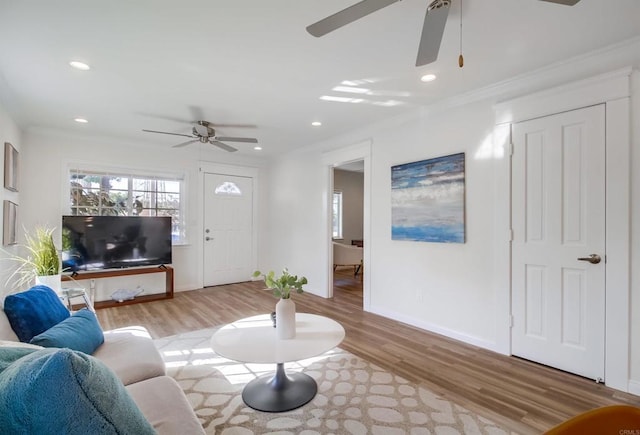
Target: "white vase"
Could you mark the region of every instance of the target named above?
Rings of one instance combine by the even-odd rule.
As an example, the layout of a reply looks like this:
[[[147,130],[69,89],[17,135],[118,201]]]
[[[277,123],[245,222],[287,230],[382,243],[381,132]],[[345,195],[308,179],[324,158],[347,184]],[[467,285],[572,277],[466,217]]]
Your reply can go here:
[[[40,276],[36,276],[36,285],[44,285],[52,289],[58,296],[62,297],[61,274],[56,275]]]
[[[276,335],[278,339],[291,339],[295,338],[296,332],[295,328],[296,324],[295,315],[295,303],[289,298],[287,299],[280,299],[276,306]]]

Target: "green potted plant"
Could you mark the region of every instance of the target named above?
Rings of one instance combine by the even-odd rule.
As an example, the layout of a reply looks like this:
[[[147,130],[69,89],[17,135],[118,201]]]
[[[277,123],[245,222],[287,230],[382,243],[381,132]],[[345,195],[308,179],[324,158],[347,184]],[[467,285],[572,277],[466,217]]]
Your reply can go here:
[[[308,283],[307,278],[303,276],[299,278],[295,275],[291,275],[286,267],[278,278],[274,271],[270,271],[266,274],[264,274],[258,270],[253,273],[253,277],[256,278],[262,276],[267,287],[269,289],[273,290],[274,296],[283,299],[290,299],[291,290],[294,290],[298,293],[303,293],[303,288],[302,287]]]
[[[57,294],[61,294],[61,264],[60,257],[53,241],[53,235],[54,229],[40,226],[35,229],[33,236],[25,231],[25,245],[18,247],[26,252],[22,255],[14,255],[9,258],[19,263],[18,267],[14,270],[9,279],[15,279],[14,284],[14,288],[22,288],[33,284],[33,283],[45,285],[53,289]]]
[[[303,276],[299,278],[297,275],[293,275],[289,273],[287,268],[284,268],[280,276],[276,276],[274,271],[269,271],[266,275],[258,270],[253,273],[254,278],[262,276],[267,288],[272,290],[274,295],[280,299],[276,305],[275,318],[276,335],[280,339],[290,339],[295,337],[295,305],[291,298],[291,291],[294,290],[298,293],[303,293],[303,286],[308,283],[307,278]]]

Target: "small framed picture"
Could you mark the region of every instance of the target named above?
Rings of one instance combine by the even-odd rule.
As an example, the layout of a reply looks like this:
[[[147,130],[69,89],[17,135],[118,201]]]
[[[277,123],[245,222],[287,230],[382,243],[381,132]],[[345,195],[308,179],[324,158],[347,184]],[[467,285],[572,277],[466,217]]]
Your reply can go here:
[[[17,204],[7,200],[3,200],[3,245],[13,245],[17,243],[16,236],[17,214]]]
[[[9,190],[17,192],[18,190],[17,179],[18,181],[18,152],[9,142],[5,142],[4,157],[4,187]]]

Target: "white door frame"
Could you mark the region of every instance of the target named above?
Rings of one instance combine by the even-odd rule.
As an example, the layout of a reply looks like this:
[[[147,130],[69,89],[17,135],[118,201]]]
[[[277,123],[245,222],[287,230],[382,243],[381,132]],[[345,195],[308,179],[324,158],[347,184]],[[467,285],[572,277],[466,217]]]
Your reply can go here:
[[[496,106],[496,126],[494,132],[495,148],[503,151],[504,158],[497,162],[497,174],[495,188],[496,229],[498,234],[505,234],[505,239],[496,240],[496,255],[494,271],[498,292],[498,312],[502,313],[497,324],[497,349],[506,354],[511,354],[511,242],[511,218],[511,161],[510,157],[511,125],[513,123],[597,104],[604,103],[606,108],[606,252],[607,269],[606,280],[605,382],[607,386],[623,391],[629,391],[630,363],[630,236],[630,185],[630,143],[630,79],[632,67],[619,70],[501,103]]]
[[[363,252],[363,311],[370,311],[370,274],[367,265],[371,265],[371,243],[370,220],[371,194],[371,149],[372,141],[370,139],[339,150],[323,153],[322,162],[326,167],[328,183],[326,187],[326,225],[328,237],[327,242],[327,248],[328,256],[325,269],[328,277],[327,297],[331,298],[333,294],[333,253],[331,236],[332,232],[332,203],[333,181],[333,169],[337,166],[347,163],[364,160],[363,219],[363,239],[365,240]]]
[[[204,241],[204,187],[205,173],[221,174],[245,177],[249,177],[253,179],[253,196],[252,207],[253,211],[252,224],[252,256],[251,263],[253,269],[257,269],[258,259],[258,221],[259,169],[256,167],[251,167],[221,164],[206,162],[199,162],[198,176],[199,184],[198,219],[198,240],[196,244],[196,250],[200,253],[197,268],[199,287],[202,288],[204,284],[204,267],[203,263]],[[247,281],[251,278],[247,276]]]

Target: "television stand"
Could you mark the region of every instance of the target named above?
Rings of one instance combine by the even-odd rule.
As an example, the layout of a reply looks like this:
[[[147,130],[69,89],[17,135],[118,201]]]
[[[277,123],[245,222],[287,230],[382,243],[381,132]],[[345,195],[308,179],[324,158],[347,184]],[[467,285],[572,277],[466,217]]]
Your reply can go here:
[[[158,267],[112,269],[99,271],[76,272],[71,275],[62,275],[62,281],[75,281],[123,276],[147,274],[152,273],[165,273],[166,277],[165,292],[163,293],[138,296],[133,299],[120,302],[112,300],[98,301],[94,303],[94,308],[99,309],[140,303],[173,298],[174,288],[173,267],[163,265]]]

